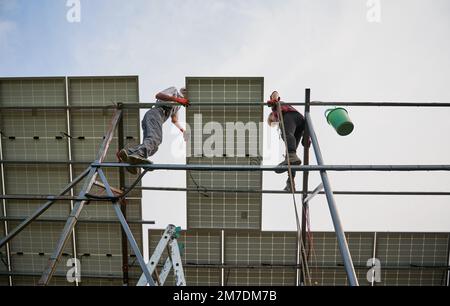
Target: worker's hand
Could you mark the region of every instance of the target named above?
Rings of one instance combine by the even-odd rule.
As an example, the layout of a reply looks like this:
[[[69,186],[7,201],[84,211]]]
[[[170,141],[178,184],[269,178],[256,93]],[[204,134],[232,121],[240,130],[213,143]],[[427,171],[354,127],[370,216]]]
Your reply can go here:
[[[189,134],[185,129],[181,128],[180,129],[181,133],[182,131],[184,141],[187,142],[189,139]]]
[[[279,102],[279,99],[272,99],[268,101],[267,102],[267,103],[269,107],[273,107],[277,103]]]
[[[174,98],[174,102],[176,102],[186,107],[188,107],[190,104],[188,100],[184,98],[180,98],[176,97]]]

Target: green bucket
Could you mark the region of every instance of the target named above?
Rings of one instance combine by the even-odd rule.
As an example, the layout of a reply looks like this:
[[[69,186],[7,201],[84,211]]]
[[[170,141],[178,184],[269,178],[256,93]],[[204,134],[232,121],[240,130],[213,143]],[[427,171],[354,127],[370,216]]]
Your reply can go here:
[[[343,136],[347,136],[348,135],[352,132],[354,128],[354,124],[351,121],[348,114],[347,110],[343,108],[335,108],[333,109],[327,109],[325,112],[325,116],[329,124],[332,125],[339,135]]]

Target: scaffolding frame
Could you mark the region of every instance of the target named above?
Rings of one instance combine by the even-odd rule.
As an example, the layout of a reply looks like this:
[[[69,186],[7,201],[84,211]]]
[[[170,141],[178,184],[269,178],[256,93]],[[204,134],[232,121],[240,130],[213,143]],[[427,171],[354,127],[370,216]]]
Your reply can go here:
[[[69,161],[29,161],[3,160],[3,155],[0,155],[1,174],[4,175],[4,164],[23,164],[70,165],[79,164],[88,165],[87,169],[72,181],[56,195],[7,195],[4,189],[0,198],[4,204],[7,199],[48,200],[47,202],[10,232],[7,227],[9,218],[5,217],[1,218],[7,231],[5,236],[0,241],[0,248],[6,245],[8,258],[10,258],[8,243],[28,225],[33,222],[63,222],[63,219],[53,220],[37,219],[58,200],[69,200],[74,201],[73,209],[68,218],[55,249],[39,282],[40,285],[47,285],[55,273],[56,265],[61,256],[62,252],[72,233],[82,209],[91,200],[112,202],[117,217],[122,227],[123,249],[123,281],[128,284],[128,276],[126,240],[130,242],[148,284],[155,285],[154,281],[130,229],[127,223],[154,223],[153,221],[135,220],[126,220],[125,207],[124,201],[128,192],[124,192],[122,196],[114,193],[103,172],[102,168],[119,168],[121,189],[125,191],[124,170],[130,164],[106,162],[104,160],[115,131],[118,128],[119,138],[119,146],[123,144],[123,126],[122,117],[124,109],[143,109],[153,107],[156,103],[124,104],[120,103],[107,106],[76,106],[0,107],[0,110],[56,110],[85,109],[100,110],[115,109],[114,116],[97,154],[95,161],[91,163],[73,161],[69,155]],[[304,147],[304,166],[291,166],[292,170],[303,172],[303,189],[295,194],[302,194],[303,213],[308,206],[308,195],[312,195],[314,191],[308,191],[308,176],[310,171],[318,171],[321,176],[324,191],[317,192],[326,195],[331,217],[333,222],[340,252],[344,262],[344,266],[350,286],[357,286],[358,282],[351,256],[334,197],[334,194],[365,195],[436,195],[449,196],[450,192],[423,192],[353,191],[333,191],[326,171],[450,171],[450,165],[326,165],[323,160],[317,136],[314,129],[310,112],[310,106],[348,106],[381,107],[450,107],[450,103],[428,102],[328,102],[310,101],[310,89],[305,89],[305,102],[285,103],[290,105],[305,106],[304,112],[306,121],[305,135],[310,137],[317,161],[317,165],[309,165],[309,146]],[[146,164],[132,166],[143,168],[143,172],[136,182],[141,179],[146,172],[150,170],[241,171],[273,171],[279,167],[269,166],[185,165]],[[108,196],[93,199],[89,196],[89,192],[99,176]],[[261,190],[221,190],[209,190],[205,192],[284,193],[275,191]],[[136,187],[145,190],[180,191],[194,191],[198,189],[158,187]],[[85,183],[78,196],[65,196],[66,192],[72,191],[75,185],[84,179]],[[219,106],[261,106],[265,103],[230,103],[224,102]],[[306,238],[306,215],[302,213],[302,237]],[[299,260],[297,265],[291,266],[299,271],[304,269]],[[192,105],[192,107],[218,105],[213,103],[203,103],[199,105]],[[301,251],[297,245],[297,256],[302,256]],[[15,274],[9,268],[8,274],[10,277]],[[302,277],[297,284],[304,284]],[[136,186],[130,186],[129,191]],[[110,220],[105,222],[118,222]]]

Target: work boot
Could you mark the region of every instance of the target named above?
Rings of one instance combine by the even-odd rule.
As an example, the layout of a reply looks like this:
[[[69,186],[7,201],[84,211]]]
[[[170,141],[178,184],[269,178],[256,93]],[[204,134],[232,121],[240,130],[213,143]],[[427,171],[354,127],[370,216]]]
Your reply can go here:
[[[128,155],[128,159],[129,163],[133,165],[134,164],[153,164],[153,162],[149,160],[148,159],[143,157],[136,154],[130,154],[132,155]],[[147,171],[153,171],[151,169]]]
[[[129,159],[128,161],[129,156],[126,150],[125,149],[121,149],[116,155],[119,161],[120,162],[125,163],[129,163]],[[137,175],[138,173],[138,168],[134,167],[126,167],[126,170],[133,175]]]
[[[288,157],[291,166],[300,165],[301,165],[302,162],[295,152],[290,152],[281,163],[278,164],[278,167],[281,167],[288,166]],[[274,172],[278,174],[283,173],[287,171],[287,169],[278,169]]]
[[[287,182],[286,180],[286,185],[284,189],[283,190],[287,192],[291,192],[295,192],[296,191],[295,186],[295,182],[293,179],[294,190],[292,191],[291,186],[290,179],[288,178]]]

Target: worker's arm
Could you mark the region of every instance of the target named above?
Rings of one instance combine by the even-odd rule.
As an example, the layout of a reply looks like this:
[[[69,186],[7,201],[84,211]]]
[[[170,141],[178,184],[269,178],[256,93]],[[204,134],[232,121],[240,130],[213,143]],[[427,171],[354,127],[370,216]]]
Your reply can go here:
[[[177,114],[175,114],[171,116],[172,122],[178,129],[182,132],[184,140],[187,141],[188,137],[188,135],[186,131],[179,123]]]
[[[172,122],[181,132],[184,132],[185,131],[183,127],[180,124],[178,120],[178,118],[177,114],[175,114],[171,116]]]
[[[189,101],[188,100],[184,98],[180,98],[162,93],[163,92],[159,92],[156,96],[156,99],[163,101],[171,102],[175,102],[181,104],[185,106],[187,106],[189,105]]]

